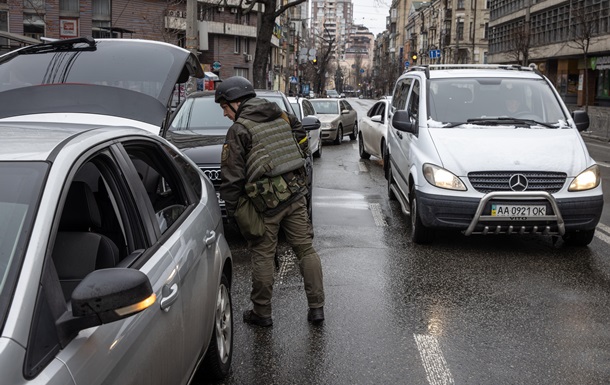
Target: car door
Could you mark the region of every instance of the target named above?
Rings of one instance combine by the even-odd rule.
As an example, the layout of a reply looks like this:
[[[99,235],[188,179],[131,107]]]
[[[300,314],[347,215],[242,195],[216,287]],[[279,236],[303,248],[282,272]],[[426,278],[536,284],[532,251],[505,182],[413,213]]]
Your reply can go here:
[[[343,104],[342,111],[347,109],[348,113],[344,116],[342,115],[346,124],[348,128],[345,129],[344,132],[351,132],[353,133],[357,124],[357,113],[347,101],[344,100],[340,102]]]
[[[65,379],[55,377],[57,363],[61,363],[68,369],[75,384],[156,384],[183,383],[185,369],[183,307],[172,287],[179,279],[179,266],[161,240],[155,237],[153,212],[142,183],[153,180],[153,174],[139,175],[119,144],[105,143],[83,154],[75,164],[64,183],[46,259],[47,271],[43,276],[35,311],[24,372],[34,379],[29,383],[66,384]],[[64,302],[66,310],[71,307],[71,293],[75,280],[81,279],[89,272],[100,268],[127,268],[140,270],[146,275],[156,296],[156,303],[140,313],[125,319],[82,330],[75,336],[66,339],[64,346],[48,338],[50,330],[54,330],[57,315],[48,309]],[[67,244],[72,253],[66,252],[59,237],[74,229],[63,227],[65,223],[76,223],[81,221],[63,219],[81,216],[83,204],[75,203],[74,186],[85,192],[86,205],[97,219],[83,231],[98,233],[108,239],[106,243],[115,245],[118,257],[104,263],[88,261],[88,244]]]
[[[169,293],[167,298],[177,292],[177,304],[183,311],[184,362],[186,367],[178,383],[186,383],[200,356],[205,350],[213,332],[216,296],[220,280],[220,270],[222,261],[216,259],[216,248],[222,231],[220,210],[214,195],[213,187],[203,189],[203,181],[197,168],[174,148],[164,144],[137,143],[124,145],[125,151],[136,167],[139,174],[143,174],[145,170],[161,177],[158,185],[151,183],[145,186],[147,195],[157,221],[153,222],[158,241],[173,259],[177,267],[175,279],[163,289]]]
[[[408,191],[407,180],[410,167],[410,151],[409,146],[411,141],[407,133],[399,131],[392,127],[389,137],[390,153],[390,160],[393,177],[404,196],[408,196]],[[398,110],[406,110],[408,106],[407,102],[410,94],[411,86],[416,80],[409,77],[398,80],[395,86],[391,107],[392,113]]]
[[[379,116],[379,111],[382,106],[382,102],[377,102],[371,107],[365,116],[360,119],[360,125],[359,129],[363,139],[363,144],[366,151],[370,154],[377,156],[379,156],[377,148],[378,148],[378,123],[374,122],[373,117]]]
[[[312,130],[308,131],[309,139],[309,146],[313,154],[317,150],[319,146],[320,136],[320,129],[315,129],[317,130]],[[312,103],[305,99],[300,99],[303,115],[304,116],[316,116]]]

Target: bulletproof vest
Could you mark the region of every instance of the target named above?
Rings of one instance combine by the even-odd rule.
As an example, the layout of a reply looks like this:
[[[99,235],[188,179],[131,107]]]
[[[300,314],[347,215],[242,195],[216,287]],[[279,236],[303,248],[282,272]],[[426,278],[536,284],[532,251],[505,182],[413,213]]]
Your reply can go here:
[[[246,163],[246,175],[248,183],[256,181],[264,176],[272,177],[284,174],[290,171],[294,171],[304,166],[305,162],[304,157],[295,139],[290,126],[284,118],[279,118],[272,121],[264,122],[256,122],[246,119],[240,118],[235,122],[243,125],[252,134],[252,148],[247,156]]]

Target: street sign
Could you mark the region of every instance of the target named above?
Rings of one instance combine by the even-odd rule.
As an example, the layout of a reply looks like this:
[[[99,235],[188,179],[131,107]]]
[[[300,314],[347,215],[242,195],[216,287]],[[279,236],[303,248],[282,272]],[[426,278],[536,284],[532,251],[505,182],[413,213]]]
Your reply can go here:
[[[429,53],[429,57],[432,59],[440,58],[441,56],[441,51],[438,49],[434,50],[430,50]]]
[[[295,76],[291,76],[290,81],[291,84],[297,84],[298,82],[298,78]]]
[[[364,73],[365,71],[365,70],[361,68],[360,71],[360,73]]]
[[[221,63],[217,61],[215,61],[212,65],[213,70],[219,70],[221,67]]]
[[[405,68],[408,68],[410,64],[408,60],[404,63]]]

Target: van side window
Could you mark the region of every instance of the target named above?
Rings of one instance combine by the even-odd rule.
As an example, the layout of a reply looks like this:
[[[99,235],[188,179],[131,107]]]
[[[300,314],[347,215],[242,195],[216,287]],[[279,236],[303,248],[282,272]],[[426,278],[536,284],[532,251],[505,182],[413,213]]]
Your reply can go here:
[[[398,81],[395,87],[393,96],[392,100],[392,104],[391,113],[395,112],[397,110],[404,110],[406,106],[407,97],[411,84],[413,80],[412,78],[406,78]]]
[[[409,95],[408,103],[408,107],[407,109],[410,117],[412,121],[417,121],[419,113],[420,91],[420,83],[418,80],[414,80],[412,89]]]

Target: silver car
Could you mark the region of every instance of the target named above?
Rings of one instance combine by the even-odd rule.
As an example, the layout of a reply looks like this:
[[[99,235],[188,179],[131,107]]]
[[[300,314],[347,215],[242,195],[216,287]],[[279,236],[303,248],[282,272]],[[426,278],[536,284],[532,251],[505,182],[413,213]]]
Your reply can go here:
[[[309,116],[317,119],[315,110],[312,105],[310,101],[304,98],[292,97],[288,97],[288,99],[299,120],[303,120],[303,118]],[[309,148],[314,157],[317,158],[321,157],[322,151],[322,142],[320,138],[320,129],[308,130],[308,138]]]
[[[344,135],[349,135],[351,140],[355,140],[358,136],[358,117],[356,112],[347,100],[343,99],[325,98],[327,99],[310,99],[311,102],[321,123],[321,136],[322,140],[328,140],[337,145],[341,143]]]
[[[210,378],[221,378],[228,373],[232,358],[233,322],[231,301],[232,259],[223,231],[220,211],[213,186],[196,165],[165,140],[141,129],[24,122],[20,123],[0,123],[3,139],[0,143],[0,314],[0,371],[5,384],[187,384],[200,367]]]

